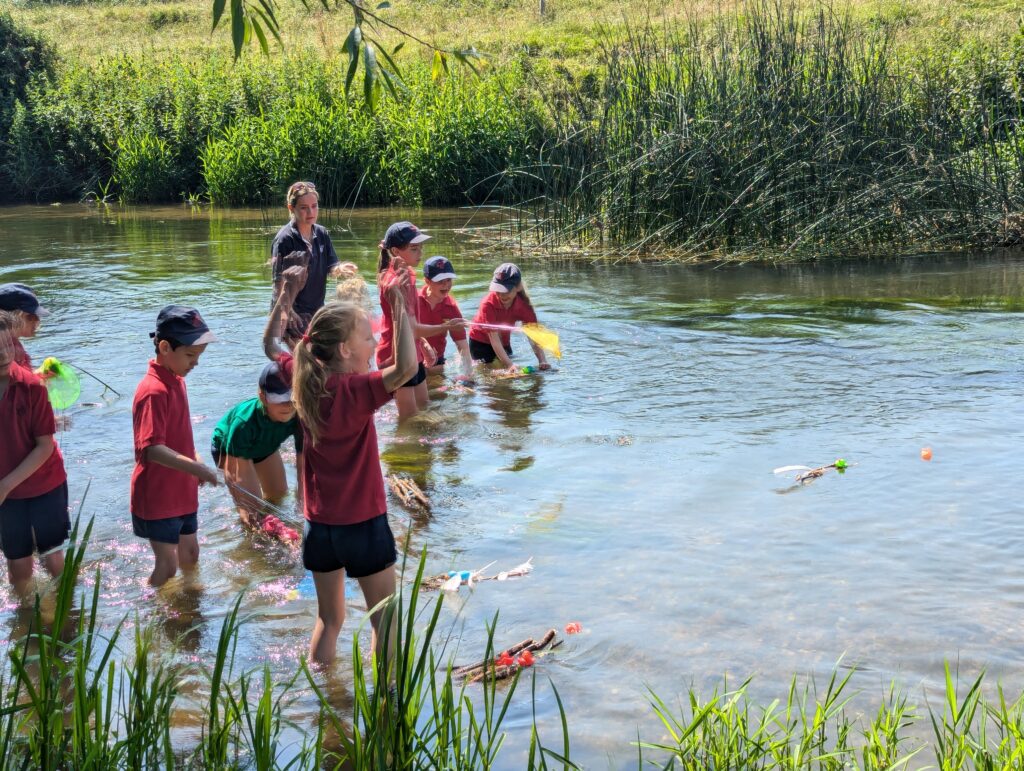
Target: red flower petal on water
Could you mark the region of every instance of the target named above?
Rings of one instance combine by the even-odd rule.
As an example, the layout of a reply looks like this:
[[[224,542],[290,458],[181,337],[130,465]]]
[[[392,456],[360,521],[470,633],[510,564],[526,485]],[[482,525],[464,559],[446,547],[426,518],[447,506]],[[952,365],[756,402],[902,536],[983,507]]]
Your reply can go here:
[[[518,656],[518,662],[520,666],[527,667],[532,666],[535,660],[533,654],[529,650],[525,650]]]

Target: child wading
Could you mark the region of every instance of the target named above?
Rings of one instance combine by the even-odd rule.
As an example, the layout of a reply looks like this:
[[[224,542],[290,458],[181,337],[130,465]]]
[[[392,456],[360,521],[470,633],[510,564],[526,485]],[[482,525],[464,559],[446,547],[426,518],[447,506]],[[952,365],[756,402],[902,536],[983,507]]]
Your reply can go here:
[[[423,268],[424,286],[418,293],[418,320],[428,326],[447,326],[447,322],[455,321],[460,325],[448,327],[448,333],[454,341],[462,361],[462,379],[472,375],[472,362],[463,317],[455,300],[450,294],[456,274],[450,261],[442,256],[433,256],[426,261]],[[429,355],[425,360],[427,372],[431,374],[439,374],[444,372],[447,335],[443,332],[425,339]]]
[[[489,364],[498,359],[504,367],[515,370],[515,366],[511,358],[512,352],[510,332],[487,329],[477,325],[481,324],[510,326],[516,323],[537,323],[537,317],[524,286],[520,269],[512,263],[504,263],[494,271],[489,293],[482,301],[470,327],[469,338],[470,351],[473,359]],[[543,350],[537,344],[529,341],[541,370],[550,369]]]
[[[409,288],[408,270],[398,270],[395,282],[384,289],[393,323],[394,354],[392,363],[377,372],[369,371],[376,344],[367,311],[351,303],[331,303],[317,312],[293,354],[287,353],[281,340],[290,304],[301,278],[301,269],[284,271],[285,285],[264,334],[265,351],[292,377],[294,399],[305,437],[303,469],[304,514],[307,521],[303,543],[303,565],[312,572],[317,595],[318,611],[310,645],[310,659],[324,665],[335,658],[337,641],[345,616],[345,573],[357,579],[369,609],[394,594],[396,549],[386,512],[386,500],[373,415],[417,369],[416,349],[405,301]],[[382,654],[381,610],[371,615],[376,653]]]
[[[155,331],[151,333],[156,353],[136,391],[133,406],[135,465],[131,479],[131,509],[134,534],[149,540],[155,556],[155,565],[148,583],[159,587],[176,574],[178,566],[191,567],[197,563],[199,554],[197,533],[198,488],[201,483],[218,485],[217,471],[199,461],[195,452],[188,401],[184,378],[197,364],[208,343],[217,340],[195,309],[172,305],[160,310]]]
[[[10,283],[0,285],[0,311],[10,312],[15,320],[15,327],[12,337],[12,342],[14,353],[14,362],[31,370],[31,360],[19,338],[31,338],[35,336],[41,322],[41,318],[48,316],[49,312],[41,306],[36,296],[30,288],[22,284]]]
[[[224,471],[225,478],[234,485],[230,489],[245,525],[255,526],[259,524],[258,506],[253,499],[238,491],[235,486],[273,503],[278,503],[286,496],[288,489],[284,465],[279,448],[288,437],[294,437],[297,470],[301,469],[302,434],[292,401],[291,383],[275,362],[269,362],[260,374],[258,396],[235,405],[220,419],[213,432],[211,452],[215,464]]]
[[[461,318],[434,325],[419,324],[416,317],[418,306],[415,284],[416,278],[414,269],[419,263],[422,253],[422,244],[431,237],[409,222],[404,221],[391,224],[379,245],[381,250],[378,265],[378,285],[383,316],[381,325],[380,340],[376,353],[377,366],[382,369],[394,361],[393,343],[395,326],[391,314],[391,300],[385,295],[401,275],[407,275],[408,280],[401,283],[407,294],[404,301],[414,339],[446,334],[450,330],[466,325]],[[394,395],[400,420],[412,417],[427,406],[429,401],[426,380],[426,371],[422,349],[416,345],[417,368],[410,379],[402,384]]]
[[[60,575],[64,564],[63,545],[69,533],[68,497],[67,479],[62,456],[55,440],[56,424],[46,388],[35,374],[15,362],[15,332],[20,322],[13,314],[0,310],[0,422],[3,438],[0,442],[0,545],[7,562],[9,582],[20,590],[33,575],[33,552],[38,552],[47,571],[54,576]]]

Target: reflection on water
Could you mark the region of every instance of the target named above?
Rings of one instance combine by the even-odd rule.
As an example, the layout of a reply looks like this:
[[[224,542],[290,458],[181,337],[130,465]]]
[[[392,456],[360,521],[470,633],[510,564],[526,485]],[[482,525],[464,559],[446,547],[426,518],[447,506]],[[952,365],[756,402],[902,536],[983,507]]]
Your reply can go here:
[[[585,766],[630,766],[636,729],[657,736],[646,702],[646,684],[670,701],[690,684],[705,688],[752,674],[755,699],[782,696],[793,673],[827,674],[837,661],[862,667],[854,677],[868,704],[896,677],[917,697],[941,683],[944,660],[957,660],[965,677],[984,668],[1014,691],[1024,682],[1018,667],[1024,600],[1024,523],[1015,504],[1021,424],[1024,256],[1002,253],[788,266],[646,266],[521,263],[542,322],[560,332],[565,356],[558,371],[505,380],[484,377],[469,390],[432,380],[433,406],[399,431],[390,405],[378,421],[384,467],[413,479],[431,498],[433,516],[412,518],[392,501],[395,535],[409,534],[411,555],[428,548],[427,574],[535,560],[530,577],[460,590],[445,612],[462,611],[456,634],[459,662],[480,658],[487,622],[500,609],[495,635],[499,647],[578,620],[585,629],[544,662],[569,711],[574,754]],[[245,535],[224,489],[202,491],[199,571],[157,594],[144,586],[152,561],[148,546],[131,535],[126,499],[131,468],[131,396],[152,350],[147,336],[158,308],[171,301],[195,304],[224,342],[210,347],[188,381],[197,447],[206,448],[218,416],[254,387],[263,360],[259,342],[269,295],[268,242],[280,223],[258,213],[60,208],[0,210],[1,280],[29,282],[54,313],[27,347],[37,360],[49,354],[88,368],[124,395],[118,400],[84,377],[82,400],[103,406],[72,408],[73,427],[61,434],[74,500],[92,483],[84,509],[97,519],[82,583],[90,587],[95,567],[103,569],[102,619],[109,628],[125,615],[156,626],[160,647],[175,661],[196,665],[209,661],[220,626],[239,592],[245,591],[238,667],[270,665],[279,677],[292,674],[308,642],[316,600],[297,590],[304,575],[297,552]],[[452,256],[459,277],[453,291],[467,316],[473,313],[502,254],[472,260],[480,247],[453,233],[470,215],[460,211],[423,212],[416,220],[435,235],[428,252]],[[370,211],[334,224],[331,235],[340,254],[372,276],[377,240],[398,213]],[[506,768],[520,768],[532,711],[526,688],[512,706]],[[826,465],[841,456],[855,466],[779,495],[791,481],[771,474],[779,465]],[[175,739],[188,744],[201,730],[202,682],[186,679]],[[24,635],[31,614],[5,588],[0,590],[0,639]],[[319,677],[344,720],[351,715],[351,670],[344,657],[337,670]],[[289,715],[308,732],[315,726],[316,698],[298,683]],[[365,611],[355,584],[348,588],[351,614],[339,646],[346,652]],[[537,701],[538,720],[556,719],[557,704],[545,693]],[[518,363],[533,363],[528,347],[520,346]],[[922,446],[934,448],[930,464],[919,459]]]

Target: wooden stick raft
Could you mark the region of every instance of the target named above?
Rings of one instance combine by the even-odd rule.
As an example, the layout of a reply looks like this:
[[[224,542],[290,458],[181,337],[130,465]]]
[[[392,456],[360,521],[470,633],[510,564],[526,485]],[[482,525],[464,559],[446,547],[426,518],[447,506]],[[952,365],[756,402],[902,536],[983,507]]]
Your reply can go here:
[[[467,683],[473,683],[493,675],[493,680],[502,680],[513,676],[522,667],[517,663],[502,666],[496,664],[494,657],[471,665],[455,668],[452,673],[454,677],[464,678]],[[500,652],[499,655],[515,656],[525,651],[536,652],[547,650],[552,650],[560,645],[562,641],[557,638],[555,629],[550,629],[538,642],[530,637],[511,647]]]
[[[422,512],[431,513],[431,504],[426,495],[412,479],[402,477],[394,474],[388,476],[388,486],[404,507],[413,512]]]

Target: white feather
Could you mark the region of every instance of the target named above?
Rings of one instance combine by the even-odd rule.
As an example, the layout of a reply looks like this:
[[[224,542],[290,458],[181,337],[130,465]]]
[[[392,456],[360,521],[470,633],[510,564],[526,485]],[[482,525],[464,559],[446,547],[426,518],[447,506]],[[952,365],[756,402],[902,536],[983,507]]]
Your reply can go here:
[[[790,466],[785,466],[774,469],[772,473],[775,474],[785,473],[795,471],[809,471],[813,470],[811,467],[803,465],[788,465]]]

